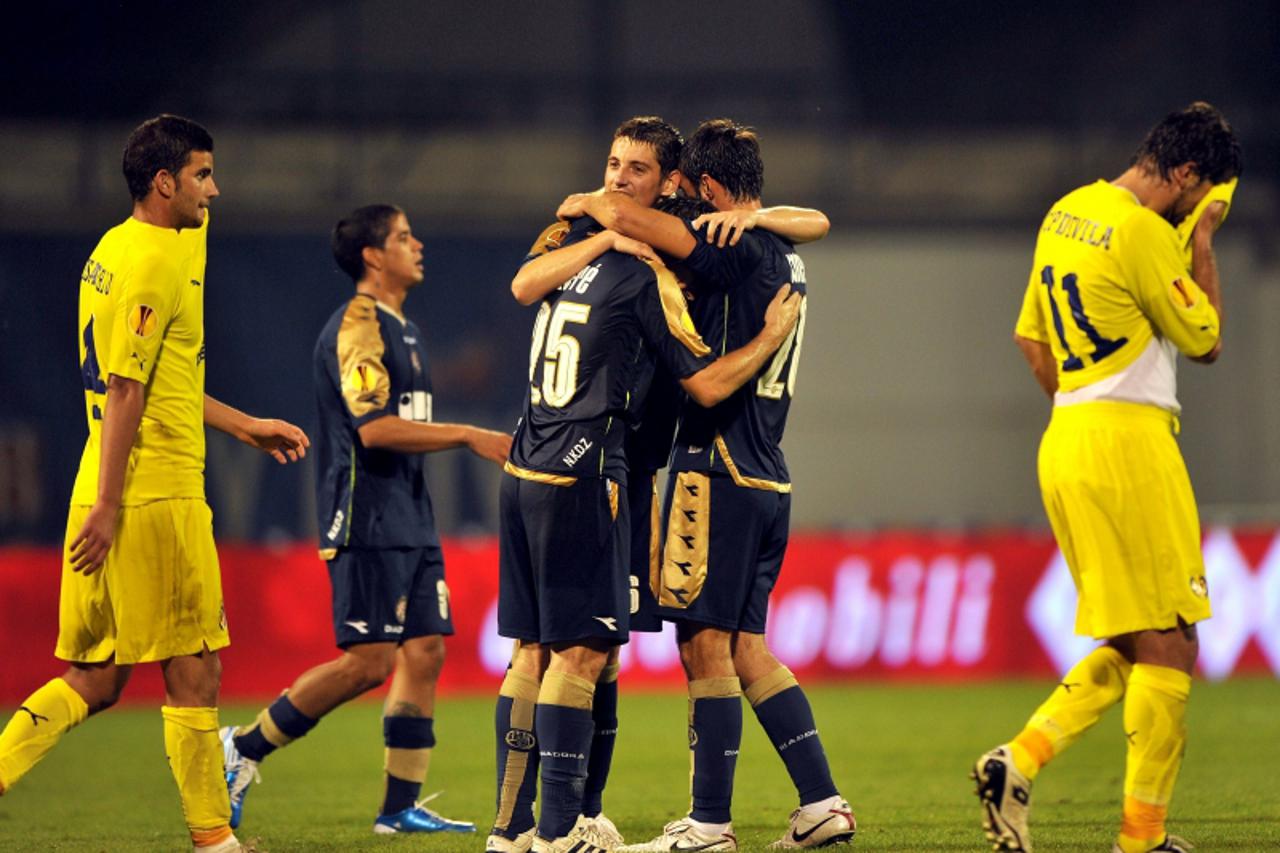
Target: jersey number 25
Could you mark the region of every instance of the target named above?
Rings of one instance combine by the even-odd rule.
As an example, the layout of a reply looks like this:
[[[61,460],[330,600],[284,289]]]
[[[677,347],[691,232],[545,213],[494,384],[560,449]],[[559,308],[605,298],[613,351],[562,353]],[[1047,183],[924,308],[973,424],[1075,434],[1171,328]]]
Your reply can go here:
[[[553,307],[545,301],[541,306],[534,326],[530,357],[529,375],[531,402],[535,405],[542,403],[552,408],[561,408],[572,400],[576,389],[581,346],[577,339],[564,331],[566,323],[587,324],[592,306],[586,304],[561,300]],[[541,383],[534,381],[539,359],[543,364]]]

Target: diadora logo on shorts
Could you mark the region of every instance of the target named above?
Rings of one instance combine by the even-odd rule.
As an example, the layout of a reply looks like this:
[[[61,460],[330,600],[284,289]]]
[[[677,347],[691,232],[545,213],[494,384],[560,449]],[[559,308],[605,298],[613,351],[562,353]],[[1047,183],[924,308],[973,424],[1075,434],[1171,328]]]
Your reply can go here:
[[[527,752],[532,750],[536,744],[536,739],[533,733],[527,730],[515,729],[509,729],[505,735],[504,740],[509,747],[518,751]]]
[[[611,631],[618,631],[616,617],[607,617],[595,616],[594,619],[598,621]]]
[[[349,620],[344,623],[362,634],[368,634],[368,625],[367,621],[361,620]]]

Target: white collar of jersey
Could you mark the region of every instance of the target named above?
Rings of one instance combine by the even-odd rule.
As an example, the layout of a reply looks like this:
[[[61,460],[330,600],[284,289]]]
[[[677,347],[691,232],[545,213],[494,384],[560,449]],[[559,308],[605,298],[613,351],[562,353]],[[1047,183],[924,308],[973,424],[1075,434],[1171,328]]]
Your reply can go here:
[[[407,325],[407,319],[393,308],[380,301],[375,300],[376,302],[377,308],[390,314],[396,318],[403,325]]]

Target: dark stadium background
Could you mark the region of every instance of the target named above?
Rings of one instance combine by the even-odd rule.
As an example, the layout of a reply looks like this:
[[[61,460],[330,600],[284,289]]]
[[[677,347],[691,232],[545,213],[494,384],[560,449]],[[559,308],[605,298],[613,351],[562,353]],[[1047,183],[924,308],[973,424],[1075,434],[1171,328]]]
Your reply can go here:
[[[1239,619],[1237,658],[1260,670],[1279,665],[1280,596],[1280,382],[1280,4],[1253,2],[1016,3],[928,2],[596,2],[448,4],[287,0],[268,4],[44,3],[18,10],[0,35],[0,580],[0,641],[9,649],[26,618],[52,622],[65,505],[85,432],[73,330],[78,270],[100,234],[130,212],[118,159],[128,129],[162,110],[195,117],[214,133],[220,198],[213,204],[207,294],[208,392],[250,412],[313,424],[309,356],[318,327],[351,287],[329,258],[326,232],[351,207],[380,199],[401,203],[426,245],[427,283],[405,306],[426,331],[436,387],[436,418],[512,427],[524,392],[530,312],[510,300],[507,284],[525,250],[565,194],[598,185],[611,128],[633,114],[658,113],[691,131],[700,119],[728,115],[760,130],[766,164],[766,202],[820,206],[834,223],[829,239],[804,251],[814,300],[786,448],[796,483],[793,526],[807,536],[855,536],[883,593],[894,576],[873,554],[893,534],[905,553],[980,553],[994,530],[1045,537],[1034,473],[1034,450],[1048,410],[1010,339],[1038,220],[1051,199],[1088,180],[1118,175],[1146,128],[1167,112],[1202,98],[1222,108],[1242,136],[1247,170],[1217,247],[1226,290],[1226,354],[1212,370],[1182,363],[1183,447],[1208,529],[1223,531],[1232,600],[1221,619]],[[283,469],[216,435],[209,438],[208,490],[220,543],[260,556],[284,547],[299,561],[313,532],[311,462]],[[428,472],[443,532],[454,538],[493,534],[497,472],[458,452],[432,458]],[[1040,544],[1033,562],[1017,582],[1030,590],[1047,564]],[[815,570],[829,584],[839,553]],[[18,684],[0,686],[0,700],[21,695]],[[25,638],[34,658],[48,648]],[[306,577],[323,586],[318,562]]]

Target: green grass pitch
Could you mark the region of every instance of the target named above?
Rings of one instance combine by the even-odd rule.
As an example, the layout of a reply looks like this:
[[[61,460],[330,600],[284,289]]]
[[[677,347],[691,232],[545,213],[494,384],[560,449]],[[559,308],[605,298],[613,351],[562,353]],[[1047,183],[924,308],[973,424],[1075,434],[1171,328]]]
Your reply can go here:
[[[813,687],[809,692],[837,781],[860,821],[854,849],[888,851],[977,851],[987,849],[967,772],[976,755],[1013,734],[1052,685],[1022,682],[948,686],[858,685]],[[308,738],[270,757],[247,802],[241,839],[257,838],[267,851],[480,851],[493,809],[492,699],[446,696],[437,711],[438,744],[425,791],[446,791],[433,805],[448,816],[474,820],[482,830],[475,836],[376,836],[369,830],[381,796],[382,745],[377,702],[360,702],[334,712]],[[68,735],[53,754],[0,801],[0,851],[164,851],[189,849],[174,786],[166,768],[158,709],[135,704],[112,710]],[[1205,850],[1280,850],[1280,789],[1274,775],[1280,766],[1280,681],[1247,679],[1215,684],[1196,682],[1189,711],[1191,740],[1172,809],[1170,828]],[[604,805],[630,841],[646,840],[689,805],[685,699],[679,693],[631,694],[623,681],[618,748]],[[1118,823],[1125,746],[1117,708],[1040,776],[1034,795],[1033,838],[1038,851],[1107,851]],[[744,741],[737,771],[733,822],[743,850],[759,850],[783,832],[795,801],[781,762],[744,705]],[[244,722],[258,708],[224,707],[223,722]]]

